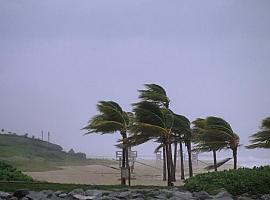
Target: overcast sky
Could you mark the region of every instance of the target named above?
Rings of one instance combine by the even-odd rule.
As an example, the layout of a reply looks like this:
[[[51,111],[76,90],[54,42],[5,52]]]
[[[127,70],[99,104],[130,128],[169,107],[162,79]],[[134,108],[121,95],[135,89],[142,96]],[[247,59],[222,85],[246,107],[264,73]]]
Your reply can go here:
[[[171,101],[172,110],[187,117],[191,120],[212,115],[222,117],[230,123],[235,132],[240,135],[242,144],[248,144],[248,136],[257,131],[262,119],[270,116],[270,75],[270,0],[185,0],[90,0],[0,0],[0,128],[20,134],[27,133],[41,137],[41,130],[51,132],[52,141],[61,145],[67,150],[72,147],[77,151],[82,151],[92,155],[114,155],[116,141],[120,134],[102,136],[96,135],[83,136],[81,129],[93,115],[97,114],[96,103],[100,100],[112,100],[117,102],[127,111],[131,110],[130,104],[138,101],[138,89],[143,89],[143,84],[148,83],[160,84],[166,89]],[[139,146],[139,154],[152,155],[155,144]]]

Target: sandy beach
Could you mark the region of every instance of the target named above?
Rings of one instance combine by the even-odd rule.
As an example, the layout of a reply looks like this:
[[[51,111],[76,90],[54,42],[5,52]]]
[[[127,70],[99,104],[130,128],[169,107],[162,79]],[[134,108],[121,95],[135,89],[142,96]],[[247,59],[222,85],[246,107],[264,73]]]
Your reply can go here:
[[[86,184],[101,185],[105,185],[120,184],[120,172],[119,165],[112,165],[108,166],[100,165],[89,165],[85,166],[64,166],[61,170],[41,172],[25,172],[36,180],[41,181],[45,181],[59,183],[67,183]],[[134,172],[131,176],[131,185],[150,185],[165,186],[166,182],[162,180],[162,161],[150,160],[138,160],[138,162],[135,162],[134,168]],[[204,168],[206,165],[206,163],[211,163],[211,161],[205,161],[201,162],[194,162],[193,165],[194,170],[194,174],[203,173],[208,172]],[[178,162],[175,185],[181,185],[184,183],[180,179],[180,162]],[[218,169],[221,170],[232,168],[232,165],[226,164]],[[185,175],[188,176],[188,164],[189,163],[185,162]]]

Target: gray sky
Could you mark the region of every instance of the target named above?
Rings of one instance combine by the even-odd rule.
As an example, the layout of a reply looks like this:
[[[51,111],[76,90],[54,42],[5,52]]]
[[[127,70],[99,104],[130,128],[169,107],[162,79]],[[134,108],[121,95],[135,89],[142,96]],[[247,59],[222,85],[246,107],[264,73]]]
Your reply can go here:
[[[96,114],[96,103],[100,100],[115,100],[127,111],[131,110],[130,104],[136,102],[138,94],[137,89],[142,89],[144,83],[157,83],[165,88],[171,100],[171,108],[177,113],[187,116],[190,120],[211,115],[223,117],[230,123],[235,131],[240,135],[242,144],[248,144],[248,136],[257,131],[262,119],[269,116],[270,94],[269,90],[270,60],[270,0],[256,0],[173,0],[169,1],[153,0],[83,0],[79,1],[63,0],[0,0],[0,91],[1,95],[0,108],[0,127],[13,132],[40,135],[41,130],[50,131],[53,142],[61,144],[66,150],[73,147],[78,151],[83,151],[89,154],[114,155],[114,145],[119,135],[98,135],[84,136],[80,130],[92,116]],[[155,144],[147,144],[138,148],[141,154],[152,154]]]

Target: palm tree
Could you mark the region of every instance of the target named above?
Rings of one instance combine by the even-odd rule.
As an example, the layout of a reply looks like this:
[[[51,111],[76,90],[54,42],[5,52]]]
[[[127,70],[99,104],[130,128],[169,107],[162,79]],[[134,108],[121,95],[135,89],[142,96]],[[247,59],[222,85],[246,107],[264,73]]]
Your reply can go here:
[[[250,149],[259,148],[270,148],[270,117],[266,118],[262,121],[262,124],[260,128],[260,131],[256,133],[251,136],[252,139],[249,141],[253,144],[251,144],[246,147]]]
[[[216,141],[217,139],[214,138],[216,132],[214,132],[210,129],[212,128],[207,126],[211,125],[210,126],[212,125],[208,123],[208,120],[207,120],[199,118],[192,122],[193,126],[192,130],[194,135],[194,139],[193,137],[194,142],[196,145],[193,150],[195,151],[202,152],[207,152],[212,151],[213,153],[214,166],[214,170],[217,171],[217,163],[216,152],[226,147],[228,145],[222,141],[221,143]],[[211,131],[211,140],[215,140],[215,142],[213,142],[209,141],[210,138],[208,137],[209,131]]]
[[[194,124],[198,127],[197,131],[195,128],[195,132],[200,133],[196,135],[199,142],[200,140],[198,148],[204,151],[210,151],[216,150],[214,151],[220,150],[225,147],[231,149],[233,152],[234,165],[234,169],[238,168],[237,167],[237,152],[239,144],[239,136],[235,133],[233,131],[231,127],[228,122],[221,118],[211,116],[204,119],[198,119]]]
[[[93,117],[83,129],[89,131],[85,134],[98,133],[105,134],[109,133],[120,132],[122,139],[126,139],[127,137],[127,131],[129,124],[129,117],[127,112],[123,111],[121,107],[115,102],[111,101],[101,101],[97,103],[97,108],[99,112],[99,114]],[[122,168],[128,167],[128,150],[126,145],[124,145],[122,149]],[[121,184],[125,185],[127,183],[126,182],[125,178],[121,177]]]
[[[180,145],[180,156],[181,174],[181,179],[184,179],[184,169],[183,152],[182,143],[184,142],[188,146],[191,147],[191,143],[190,144],[191,139],[191,133],[190,122],[185,116],[179,115],[174,113],[174,121],[173,132],[175,137],[176,143],[176,144],[179,143]],[[191,149],[190,147],[190,151],[188,151],[189,157],[189,175],[190,177],[193,176],[192,164],[191,155]],[[174,166],[176,169],[176,158],[175,156]],[[176,156],[176,151],[174,155]]]
[[[131,127],[131,131],[133,135],[129,141],[129,143],[138,144],[142,142],[145,142],[149,140],[154,139],[162,141],[165,147],[166,151],[167,159],[166,158],[167,164],[167,176],[168,186],[172,186],[172,179],[171,168],[171,164],[172,160],[170,160],[169,151],[169,145],[171,141],[173,124],[174,124],[174,118],[173,114],[169,110],[165,108],[161,108],[155,103],[147,101],[141,101],[141,102],[134,104],[134,108],[133,110],[135,114],[135,121]]]
[[[164,88],[156,84],[145,84],[146,89],[144,90],[138,90],[140,94],[139,93],[139,98],[143,101],[148,101],[156,104],[161,107],[167,108],[168,110],[170,101]],[[165,145],[163,145],[163,162],[165,157],[167,159],[168,158],[172,160],[172,155],[171,151],[169,151],[169,155],[166,155],[166,152]],[[170,166],[166,166],[166,162],[164,162],[163,163],[163,180],[166,180],[166,168]],[[170,144],[169,149],[171,149],[171,145]],[[160,140],[163,140],[161,137]],[[171,165],[170,167],[173,168]],[[172,165],[172,161],[171,164]]]
[[[148,101],[156,104],[162,108],[168,109],[170,113],[174,113],[173,112],[169,110],[169,106],[170,100],[164,88],[156,84],[145,84],[146,89],[144,90],[139,90],[140,93],[139,98],[143,101]],[[168,145],[169,150],[168,151],[166,155],[166,153],[165,144],[163,147],[163,158],[168,158],[170,165],[166,165],[171,168],[172,179],[175,180],[176,158],[177,154],[175,153],[174,156],[174,160],[175,162],[172,161],[172,151],[171,144],[172,142],[176,142],[176,138],[174,138],[174,134],[172,134],[171,139],[171,140]],[[187,147],[189,162],[189,176],[193,176],[192,162],[191,157],[191,131],[187,132],[185,132],[185,142]],[[165,162],[163,165],[163,179],[166,173],[166,167]],[[175,152],[177,151],[177,145],[175,145]],[[190,124],[188,120],[189,125],[188,126],[190,131]],[[160,140],[164,140],[164,138],[160,138]],[[178,136],[178,141],[181,142],[179,141],[179,137]]]

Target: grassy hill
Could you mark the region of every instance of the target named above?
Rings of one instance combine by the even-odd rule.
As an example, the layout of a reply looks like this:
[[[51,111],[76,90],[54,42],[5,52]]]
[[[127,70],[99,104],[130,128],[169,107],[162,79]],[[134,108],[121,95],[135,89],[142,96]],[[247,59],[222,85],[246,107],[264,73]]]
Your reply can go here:
[[[85,154],[81,153],[68,153],[64,151],[61,146],[37,139],[30,138],[23,136],[14,135],[0,134],[0,160],[4,161],[18,168],[23,171],[43,171],[59,169],[60,166],[73,165],[101,164],[109,164],[112,162],[108,160],[86,159]]]

